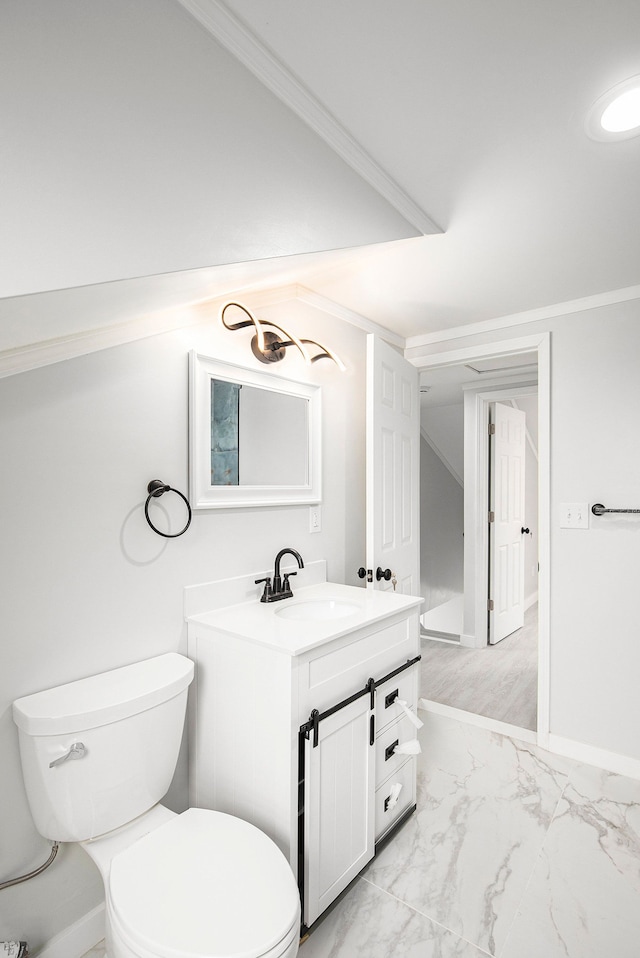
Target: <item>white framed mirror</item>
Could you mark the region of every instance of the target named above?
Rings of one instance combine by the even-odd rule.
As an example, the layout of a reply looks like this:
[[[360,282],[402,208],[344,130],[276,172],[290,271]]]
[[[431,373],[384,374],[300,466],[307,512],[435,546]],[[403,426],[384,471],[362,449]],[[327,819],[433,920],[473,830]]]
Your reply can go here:
[[[318,503],[321,498],[321,395],[319,386],[292,381],[266,372],[256,371],[210,358],[192,351],[189,358],[189,453],[190,497],[192,509],[210,509]]]

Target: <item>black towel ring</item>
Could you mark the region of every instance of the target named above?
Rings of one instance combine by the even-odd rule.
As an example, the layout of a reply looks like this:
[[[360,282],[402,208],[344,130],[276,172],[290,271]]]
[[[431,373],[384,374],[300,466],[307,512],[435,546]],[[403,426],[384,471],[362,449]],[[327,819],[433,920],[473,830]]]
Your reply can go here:
[[[149,494],[146,500],[144,508],[146,520],[154,532],[166,538],[173,538],[178,537],[184,534],[190,525],[192,517],[192,511],[188,499],[178,490],[171,487],[160,480],[154,479],[148,483],[147,490]],[[149,516],[149,503],[152,498],[158,498],[166,492],[174,492],[183,499],[186,505],[188,513],[188,518],[185,526],[180,532],[173,534],[164,533],[154,526]]]

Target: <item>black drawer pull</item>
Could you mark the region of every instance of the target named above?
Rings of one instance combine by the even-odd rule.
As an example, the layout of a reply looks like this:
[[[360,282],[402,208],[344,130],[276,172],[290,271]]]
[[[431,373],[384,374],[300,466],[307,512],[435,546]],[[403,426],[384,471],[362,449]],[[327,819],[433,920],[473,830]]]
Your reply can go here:
[[[385,709],[389,708],[393,703],[399,694],[399,690],[397,689],[385,696]]]
[[[394,755],[395,749],[399,743],[397,739],[385,749],[385,761],[388,761]]]

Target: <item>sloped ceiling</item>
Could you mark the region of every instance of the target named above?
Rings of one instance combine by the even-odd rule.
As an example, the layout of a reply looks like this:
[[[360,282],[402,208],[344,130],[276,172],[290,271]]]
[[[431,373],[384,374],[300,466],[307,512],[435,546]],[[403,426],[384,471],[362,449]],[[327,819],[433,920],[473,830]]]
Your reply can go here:
[[[617,144],[593,142],[584,134],[583,123],[589,106],[615,83],[640,73],[640,4],[635,0],[595,0],[549,4],[509,0],[430,0],[404,0],[400,5],[383,0],[325,0],[315,3],[286,0],[225,0],[226,4],[444,230],[444,235],[423,237],[378,250],[351,272],[346,263],[327,273],[318,291],[409,336],[530,310],[637,285],[640,281],[638,168],[640,164],[640,136]]]
[[[100,294],[78,294],[63,323],[63,298],[58,309],[16,298],[0,301],[0,348],[23,345],[106,322],[125,322],[150,309],[223,295],[225,291],[297,283],[411,341],[458,327],[536,311],[639,298],[640,137],[609,145],[588,140],[582,125],[590,103],[615,83],[640,72],[640,4],[635,0],[596,0],[549,5],[510,0],[405,0],[399,5],[383,0],[152,0],[103,4],[72,0],[3,5],[1,108],[7,134],[2,154],[1,286],[6,294],[128,279],[110,294],[115,308],[106,317],[87,305]],[[367,160],[406,202],[394,204],[357,171]],[[233,21],[242,50],[206,27],[220,15]],[[330,148],[332,122],[359,159],[351,165]],[[427,236],[424,221],[440,225],[445,232]],[[250,45],[261,51],[251,75]]]
[[[78,0],[31,0],[27,3],[3,3],[0,13],[0,113],[3,127],[0,246],[0,296],[6,297],[172,272],[354,246],[416,236],[420,231],[193,19],[176,0],[109,0],[108,4]]]

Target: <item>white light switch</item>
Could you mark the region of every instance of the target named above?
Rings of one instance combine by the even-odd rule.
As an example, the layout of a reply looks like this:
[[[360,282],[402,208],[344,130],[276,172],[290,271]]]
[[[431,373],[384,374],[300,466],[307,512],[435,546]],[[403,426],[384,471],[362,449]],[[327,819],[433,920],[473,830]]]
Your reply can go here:
[[[309,520],[309,524],[310,532],[312,533],[321,531],[322,523],[321,505],[313,505],[310,507]]]
[[[588,503],[561,503],[559,507],[560,511],[560,528],[575,529],[589,529],[589,514]]]

